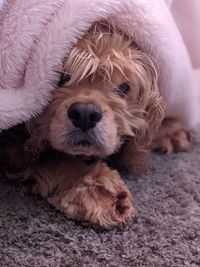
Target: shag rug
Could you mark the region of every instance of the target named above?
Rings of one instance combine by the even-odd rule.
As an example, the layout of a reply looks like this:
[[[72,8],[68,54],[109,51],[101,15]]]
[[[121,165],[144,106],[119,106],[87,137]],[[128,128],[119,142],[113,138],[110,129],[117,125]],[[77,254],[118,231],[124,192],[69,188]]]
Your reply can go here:
[[[69,266],[76,267],[89,266],[93,267],[108,266],[125,267],[129,266],[136,267],[146,266],[151,267],[195,267],[200,266],[200,127],[193,136],[194,140],[193,147],[189,153],[166,155],[152,154],[148,172],[141,177],[127,177],[126,181],[133,195],[135,206],[137,210],[137,215],[130,223],[122,227],[108,231],[103,231],[92,229],[65,218],[61,213],[56,211],[44,200],[30,194],[27,185],[17,185],[0,178],[0,267],[21,267],[26,266],[35,267],[64,267]]]

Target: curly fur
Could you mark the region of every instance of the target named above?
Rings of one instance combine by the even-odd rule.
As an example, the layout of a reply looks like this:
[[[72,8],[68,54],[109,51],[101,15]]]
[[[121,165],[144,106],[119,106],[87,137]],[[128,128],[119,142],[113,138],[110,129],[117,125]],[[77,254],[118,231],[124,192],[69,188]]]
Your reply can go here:
[[[39,146],[43,145],[43,140],[54,139],[51,141],[61,143],[63,132],[65,135],[64,123],[57,120],[67,119],[65,110],[75,101],[97,103],[105,109],[107,113],[112,113],[114,120],[110,119],[109,124],[112,121],[117,132],[118,144],[112,148],[112,154],[121,146],[120,138],[124,136],[134,137],[138,147],[145,146],[151,141],[153,135],[157,130],[163,117],[163,106],[158,87],[157,78],[157,72],[155,64],[147,54],[143,53],[125,36],[120,33],[117,29],[109,28],[101,23],[97,23],[90,29],[89,33],[80,40],[67,56],[66,60],[63,65],[63,69],[66,74],[71,76],[70,81],[66,83],[64,87],[58,89],[54,94],[54,99],[41,116],[31,122],[32,126],[32,134],[35,143]],[[131,91],[127,97],[120,98],[115,91],[119,85],[127,81],[131,86]],[[51,133],[55,128],[57,132],[51,136]],[[55,136],[59,133],[57,140],[55,141]]]
[[[34,191],[48,198],[49,202],[72,218],[89,221],[89,222],[107,227],[123,222],[133,214],[131,195],[117,171],[111,170],[102,160],[95,164],[88,165],[78,157],[97,157],[104,160],[117,155],[119,165],[125,167],[130,172],[143,168],[149,145],[163,118],[163,105],[158,86],[156,66],[150,56],[144,53],[128,38],[112,25],[106,22],[100,22],[94,24],[87,34],[81,39],[77,43],[66,56],[63,62],[63,73],[71,77],[68,81],[54,92],[52,101],[40,116],[31,120],[27,125],[31,135],[23,147],[24,153],[31,154],[35,162],[31,162],[23,173],[27,177],[33,177],[36,182]],[[93,128],[84,133],[73,125],[66,112],[74,102],[97,104],[101,108],[103,116],[101,121]],[[128,83],[130,89],[126,94],[120,91],[120,84]],[[91,143],[87,146],[76,144],[84,139]]]

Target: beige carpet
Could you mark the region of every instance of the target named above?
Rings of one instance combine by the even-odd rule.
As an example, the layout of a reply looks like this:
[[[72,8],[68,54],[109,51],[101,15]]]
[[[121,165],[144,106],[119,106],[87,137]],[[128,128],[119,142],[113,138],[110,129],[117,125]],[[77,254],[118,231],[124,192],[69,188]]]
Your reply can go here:
[[[125,266],[140,267],[145,266],[154,267],[195,267],[200,266],[200,134],[196,133],[194,137],[194,144],[190,152],[170,156],[164,155],[152,155],[148,173],[142,177],[129,177],[126,181],[132,193],[137,211],[137,215],[135,219],[123,228],[106,231],[98,231],[86,228],[75,222],[68,220],[60,213],[56,211],[43,200],[29,194],[26,186],[12,184],[2,181],[0,183],[0,267],[42,266],[63,267],[70,266],[74,267],[79,266],[95,267],[106,266],[121,267]]]

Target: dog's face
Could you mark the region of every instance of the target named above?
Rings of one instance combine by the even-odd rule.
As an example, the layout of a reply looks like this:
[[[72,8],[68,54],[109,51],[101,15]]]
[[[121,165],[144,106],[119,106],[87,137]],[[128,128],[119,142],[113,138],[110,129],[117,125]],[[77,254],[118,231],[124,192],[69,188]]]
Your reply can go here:
[[[132,131],[135,113],[130,111],[133,107],[137,88],[132,88],[129,77],[125,78],[119,71],[113,70],[110,81],[104,81],[100,79],[86,80],[75,86],[64,87],[56,92],[54,99],[47,111],[53,113],[49,123],[49,140],[54,148],[70,154],[87,155],[87,156],[94,155],[103,157],[114,153],[127,136],[133,136],[133,131]]]
[[[101,26],[95,25],[85,37],[77,43],[68,56],[64,64],[63,70],[65,74],[62,75],[62,87],[58,88],[54,93],[52,101],[46,109],[38,118],[34,120],[32,130],[39,139],[46,139],[54,149],[73,155],[80,155],[104,157],[108,156],[116,152],[124,141],[128,138],[135,138],[136,142],[142,143],[145,138],[148,139],[151,134],[159,125],[162,118],[162,102],[158,90],[156,73],[154,65],[151,60],[147,55],[142,53],[135,47],[120,33],[116,31],[108,32],[103,32]]]

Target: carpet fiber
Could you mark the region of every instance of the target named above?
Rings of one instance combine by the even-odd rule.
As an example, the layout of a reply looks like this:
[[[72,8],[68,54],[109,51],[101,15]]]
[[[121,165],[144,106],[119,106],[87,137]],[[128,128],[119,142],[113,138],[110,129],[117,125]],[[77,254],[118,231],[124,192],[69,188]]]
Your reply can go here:
[[[61,213],[56,211],[43,200],[28,193],[25,186],[15,185],[0,180],[0,266],[4,267],[31,266],[43,267],[90,266],[108,266],[159,267],[195,267],[200,266],[200,134],[195,133],[194,138],[194,143],[190,153],[174,154],[172,156],[152,154],[148,173],[141,177],[127,178],[126,181],[133,195],[135,206],[137,210],[136,218],[127,225],[110,231],[99,231],[85,227],[65,218]]]

